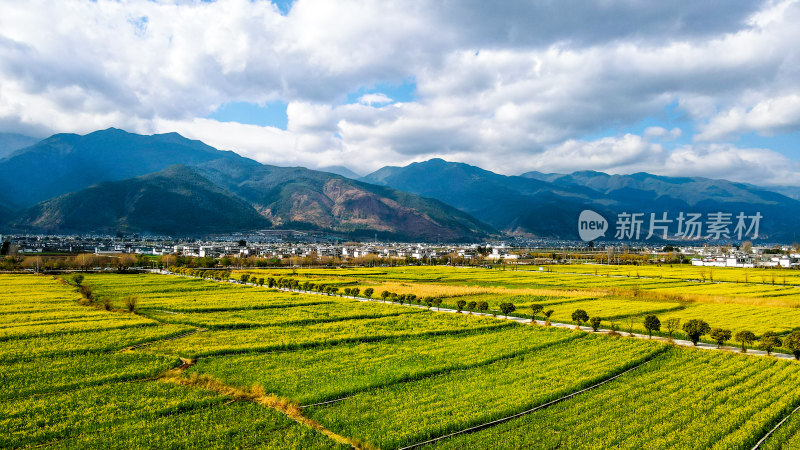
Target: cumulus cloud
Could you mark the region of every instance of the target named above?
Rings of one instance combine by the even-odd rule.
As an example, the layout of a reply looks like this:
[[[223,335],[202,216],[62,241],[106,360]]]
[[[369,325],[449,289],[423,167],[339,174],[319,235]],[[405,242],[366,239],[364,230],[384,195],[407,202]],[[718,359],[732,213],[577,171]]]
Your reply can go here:
[[[317,166],[345,164],[366,172],[387,164],[401,164],[436,157],[469,162],[507,173],[536,168],[548,171],[579,169],[679,172],[678,164],[708,165],[722,177],[750,177],[743,166],[766,167],[756,156],[783,166],[769,175],[787,180],[795,162],[769,150],[736,148],[731,145],[741,133],[778,134],[800,130],[800,21],[800,3],[790,0],[754,2],[747,0],[680,1],[667,3],[564,0],[554,7],[552,2],[407,1],[297,0],[285,15],[270,1],[230,0],[202,1],[0,1],[0,130],[42,135],[60,131],[83,132],[113,126],[139,132],[177,131],[267,163]],[[287,104],[287,130],[206,119],[218,106],[234,102],[265,103],[279,101]],[[370,89],[383,83],[395,83],[415,79],[415,101],[393,103],[392,95]],[[666,107],[674,107],[689,126],[678,128],[662,117]],[[639,134],[624,131],[646,119],[657,123]],[[350,104],[345,104],[354,92],[369,92]],[[696,136],[682,136],[681,130],[699,130]],[[692,138],[695,145],[673,147]]]
[[[390,103],[394,100],[382,93],[374,93],[372,94],[365,94],[359,98],[358,102],[367,105],[378,105]]]
[[[749,132],[756,132],[763,135],[769,135],[782,132],[792,132],[800,130],[800,94],[792,94],[779,97],[766,99],[757,103],[749,109],[742,107],[735,107],[715,116],[705,125],[701,128],[701,132],[696,137],[698,141],[710,141],[727,138]]]
[[[643,171],[672,176],[687,176],[728,179],[760,185],[796,185],[800,175],[800,162],[792,160],[781,154],[767,149],[753,148],[742,148],[729,144],[694,144],[682,145],[672,150],[665,149],[661,144],[652,142],[647,137],[628,134],[620,137],[609,137],[591,141],[568,141],[533,157],[530,163],[533,170],[563,172],[570,172],[588,167],[614,174],[626,174]]]

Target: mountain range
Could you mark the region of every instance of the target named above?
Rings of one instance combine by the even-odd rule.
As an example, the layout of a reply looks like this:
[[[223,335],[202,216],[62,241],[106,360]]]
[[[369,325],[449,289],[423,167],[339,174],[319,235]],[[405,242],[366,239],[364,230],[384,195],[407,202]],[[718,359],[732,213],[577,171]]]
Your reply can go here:
[[[497,233],[493,229],[462,212],[439,201],[306,168],[264,165],[229,151],[220,151],[199,141],[187,139],[175,133],[146,136],[111,128],[84,135],[57,134],[0,160],[0,220],[4,230],[56,233],[116,232],[191,235],[257,230],[273,227],[331,232],[350,238],[380,237],[385,239],[418,240],[472,241]]]
[[[173,133],[146,136],[112,128],[84,135],[57,134],[43,140],[8,138],[9,148],[21,145],[0,158],[0,231],[59,233],[144,233],[179,236],[197,236],[274,228],[319,231],[354,239],[374,238],[421,241],[479,241],[507,234],[529,237],[577,239],[579,213],[587,208],[601,214],[610,224],[605,240],[613,239],[614,222],[619,213],[666,213],[674,220],[680,212],[710,214],[721,211],[733,214],[761,215],[759,238],[774,241],[796,241],[800,222],[800,201],[784,194],[800,193],[797,187],[764,188],[748,184],[694,177],[666,177],[643,173],[616,175],[587,171],[564,174],[531,172],[516,176],[502,175],[466,164],[435,159],[402,167],[386,166],[362,178],[343,166],[327,166],[324,170],[266,165]]]
[[[568,174],[549,174],[530,172],[517,176],[500,175],[471,165],[434,159],[402,167],[384,167],[366,176],[362,180],[437,199],[450,204],[505,233],[533,237],[576,239],[578,235],[578,217],[582,210],[590,209],[609,219],[611,232],[604,236],[612,239],[616,219],[620,213],[643,213],[643,239],[648,232],[650,212],[660,219],[666,212],[668,220],[673,220],[671,234],[677,232],[677,219],[680,213],[698,213],[705,222],[709,214],[720,212],[731,214],[729,231],[735,230],[737,214],[744,213],[748,218],[761,214],[758,238],[779,241],[797,241],[800,237],[800,201],[758,186],[697,177],[668,177],[642,173],[627,175],[611,175],[600,172],[585,171]]]

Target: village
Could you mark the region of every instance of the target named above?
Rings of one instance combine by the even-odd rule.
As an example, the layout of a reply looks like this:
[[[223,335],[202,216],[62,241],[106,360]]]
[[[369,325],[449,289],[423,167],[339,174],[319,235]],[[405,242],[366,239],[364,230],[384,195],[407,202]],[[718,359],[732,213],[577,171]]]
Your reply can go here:
[[[1,236],[3,244],[2,256],[68,255],[72,254],[166,256],[215,259],[228,258],[272,261],[279,265],[356,264],[365,265],[408,264],[439,264],[472,265],[509,264],[514,265],[580,263],[624,264],[690,264],[696,266],[753,268],[757,267],[800,268],[800,245],[756,245],[746,242],[738,246],[701,244],[692,245],[620,244],[615,241],[613,246],[607,244],[589,245],[574,241],[538,240],[504,242],[500,241],[477,244],[443,244],[387,242],[338,242],[287,234],[282,236],[270,235],[266,239],[253,236],[234,236],[218,240],[191,240],[187,239],[93,236]]]

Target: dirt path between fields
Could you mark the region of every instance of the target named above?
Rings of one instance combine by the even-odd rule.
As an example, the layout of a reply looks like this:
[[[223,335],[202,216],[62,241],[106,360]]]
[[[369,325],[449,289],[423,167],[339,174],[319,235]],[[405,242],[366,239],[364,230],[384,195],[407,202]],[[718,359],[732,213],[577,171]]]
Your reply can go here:
[[[349,445],[356,449],[367,449],[372,448],[357,441],[329,430],[321,424],[303,415],[299,406],[284,398],[266,394],[260,387],[240,388],[228,385],[210,376],[193,374],[188,377],[183,375],[187,369],[195,364],[196,360],[181,357],[182,364],[177,368],[170,370],[159,379],[164,382],[210,390],[229,397],[235,401],[241,401],[252,402],[279,412],[300,423],[318,431],[340,444]]]

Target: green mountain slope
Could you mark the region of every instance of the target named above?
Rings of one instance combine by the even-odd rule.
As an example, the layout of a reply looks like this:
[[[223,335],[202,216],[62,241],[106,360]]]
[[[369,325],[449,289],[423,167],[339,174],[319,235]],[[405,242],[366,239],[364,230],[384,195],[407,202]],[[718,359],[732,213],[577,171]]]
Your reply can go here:
[[[250,230],[269,227],[271,223],[238,197],[218,187],[198,174],[196,170],[185,166],[172,166],[160,172],[127,180],[106,182],[43,202],[22,212],[13,223],[14,228],[51,232],[138,232],[171,235],[187,235]]]
[[[74,134],[57,134],[13,154],[8,158],[0,161],[0,177],[6,200],[19,207],[26,207],[47,199],[84,188],[100,182],[126,179],[155,172],[175,164],[191,165],[222,157],[231,152],[221,152],[199,141],[189,140],[175,133],[147,136],[134,134],[112,128],[81,136]]]

